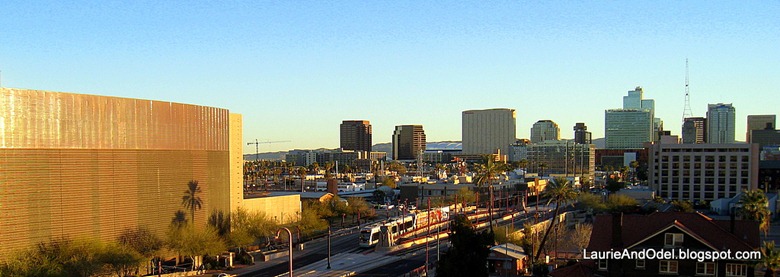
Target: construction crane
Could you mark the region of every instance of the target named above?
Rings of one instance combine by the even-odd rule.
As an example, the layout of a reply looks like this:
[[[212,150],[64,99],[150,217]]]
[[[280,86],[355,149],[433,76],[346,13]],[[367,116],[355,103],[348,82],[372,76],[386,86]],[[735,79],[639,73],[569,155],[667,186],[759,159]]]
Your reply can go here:
[[[259,161],[259,145],[261,144],[265,144],[278,143],[291,142],[289,141],[265,141],[261,142],[256,139],[256,141],[254,142],[247,143],[247,145],[253,145],[253,143],[256,147],[256,161]]]

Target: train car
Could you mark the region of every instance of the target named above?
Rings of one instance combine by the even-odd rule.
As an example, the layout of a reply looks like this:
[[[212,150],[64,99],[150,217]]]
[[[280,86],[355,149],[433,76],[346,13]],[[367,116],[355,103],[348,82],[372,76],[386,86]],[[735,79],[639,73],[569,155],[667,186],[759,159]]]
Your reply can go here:
[[[378,223],[366,226],[361,229],[359,237],[359,247],[371,247],[376,245],[379,241],[381,227],[385,225],[395,238],[415,228],[415,215],[409,213],[409,215],[393,217],[387,220],[386,222]]]
[[[380,230],[382,223],[376,223],[371,225],[365,226],[361,229],[359,237],[359,247],[370,247],[377,244],[379,242]]]

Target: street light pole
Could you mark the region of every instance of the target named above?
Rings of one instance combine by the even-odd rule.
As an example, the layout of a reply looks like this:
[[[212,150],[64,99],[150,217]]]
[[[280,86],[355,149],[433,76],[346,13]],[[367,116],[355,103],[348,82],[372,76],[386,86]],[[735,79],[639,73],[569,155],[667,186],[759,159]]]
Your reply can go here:
[[[288,235],[289,245],[288,243],[289,264],[289,277],[293,277],[293,256],[292,237],[292,233],[288,228],[284,227],[278,229],[276,235],[277,239],[279,237],[282,230],[286,231]]]
[[[328,229],[327,248],[328,246],[327,255],[327,269],[331,269],[330,259],[331,255],[331,230],[330,221],[328,224]]]

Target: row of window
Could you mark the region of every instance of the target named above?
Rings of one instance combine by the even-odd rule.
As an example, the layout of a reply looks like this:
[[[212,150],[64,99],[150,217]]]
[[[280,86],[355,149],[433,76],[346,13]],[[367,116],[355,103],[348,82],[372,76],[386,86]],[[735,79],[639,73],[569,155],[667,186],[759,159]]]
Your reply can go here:
[[[677,148],[671,149],[666,148],[668,149],[663,149],[660,151],[665,153],[672,152],[749,152],[749,148],[698,148],[694,149],[686,148],[681,149]]]
[[[748,178],[720,178],[714,179],[716,178],[692,178],[686,177],[678,178],[680,177],[674,178],[663,177],[660,179],[660,183],[656,182],[658,184],[680,183],[685,184],[689,184],[693,183],[694,185],[709,184],[718,184],[722,185],[729,184],[734,185],[736,184],[745,185],[749,184]],[[739,179],[740,183],[737,182]],[[728,183],[726,182],[728,179]]]
[[[726,272],[725,276],[734,277],[747,276],[748,266],[745,264],[741,264],[727,263],[725,268]],[[697,262],[696,267],[696,276],[712,276],[716,275],[716,264],[713,262]],[[679,270],[679,266],[678,261],[672,260],[661,260],[659,263],[659,268],[658,272],[662,274],[677,274]],[[635,262],[635,269],[641,270],[646,269],[646,261],[643,259],[637,259]],[[603,271],[608,270],[607,264],[607,260],[598,260],[598,269]]]
[[[735,163],[739,161],[745,163],[749,162],[749,156],[744,155],[736,156],[704,156],[703,160],[701,156],[671,156],[667,156],[665,155],[660,157],[661,161],[666,162],[670,160],[676,162],[681,161],[688,162],[692,160],[695,162],[701,162],[702,160],[706,162],[713,162],[717,161],[723,163],[727,161],[727,160],[732,163]],[[658,158],[656,158],[655,161],[658,162]]]

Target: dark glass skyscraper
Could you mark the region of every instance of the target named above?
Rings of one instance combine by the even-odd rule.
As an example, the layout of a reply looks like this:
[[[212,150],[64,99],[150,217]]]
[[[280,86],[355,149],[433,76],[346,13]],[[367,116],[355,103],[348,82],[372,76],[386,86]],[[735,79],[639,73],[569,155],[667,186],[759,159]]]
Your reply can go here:
[[[340,126],[340,147],[344,150],[363,151],[367,154],[371,152],[372,142],[372,128],[369,121],[365,120],[344,120]]]

